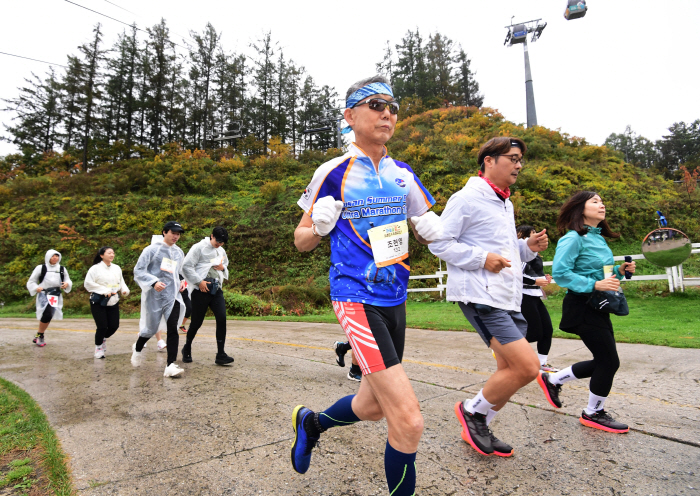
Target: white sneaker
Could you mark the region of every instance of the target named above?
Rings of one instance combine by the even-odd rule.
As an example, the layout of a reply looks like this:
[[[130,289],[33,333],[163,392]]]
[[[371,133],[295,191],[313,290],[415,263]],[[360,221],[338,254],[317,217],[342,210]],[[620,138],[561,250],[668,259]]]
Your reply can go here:
[[[99,359],[103,359],[105,358],[105,354],[103,349],[102,346],[97,346],[95,347],[94,358]]]
[[[143,358],[143,353],[141,352],[137,352],[135,348],[136,344],[135,342],[132,346],[132,351],[131,363],[134,367],[138,367],[142,364]]]
[[[157,343],[157,349],[159,352],[163,352],[166,351],[167,347],[167,345],[165,341],[161,339]]]
[[[164,375],[164,377],[175,377],[180,375],[185,371],[175,363],[173,362],[165,368]]]

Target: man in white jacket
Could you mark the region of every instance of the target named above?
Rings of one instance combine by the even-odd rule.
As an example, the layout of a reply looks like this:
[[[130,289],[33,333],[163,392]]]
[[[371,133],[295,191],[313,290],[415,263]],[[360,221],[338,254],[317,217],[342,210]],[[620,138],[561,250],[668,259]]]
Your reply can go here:
[[[176,364],[179,338],[177,329],[184,315],[184,303],[180,294],[186,283],[180,280],[179,275],[184,257],[184,253],[176,244],[184,230],[178,222],[169,221],[162,228],[163,241],[153,242],[143,250],[134,268],[134,280],[142,290],[140,330],[138,339],[132,347],[131,364],[136,367],[140,366],[143,360],[143,349],[148,340],[157,332],[163,321],[167,327],[167,366],[164,372],[164,377],[177,377],[185,371]]]
[[[447,300],[458,302],[465,316],[494,353],[497,361],[497,371],[491,376],[477,396],[455,404],[455,412],[462,426],[462,438],[481,454],[487,455],[510,456],[513,451],[512,447],[497,439],[487,425],[515,392],[536,378],[539,371],[539,360],[526,340],[527,323],[520,312],[522,293],[522,261],[531,261],[538,252],[546,249],[548,242],[545,229],[524,241],[517,238],[509,187],[515,183],[522,166],[526,145],[518,138],[499,137],[490,140],[479,150],[478,161],[481,166],[480,177],[471,177],[464,188],[450,198],[441,217],[444,228],[443,238],[429,245],[431,252],[446,262],[448,267]]]
[[[191,247],[183,263],[182,271],[190,291],[192,307],[191,323],[186,338],[186,343],[182,350],[183,362],[192,363],[191,346],[208,310],[211,309],[216,319],[216,330],[217,352],[215,363],[219,365],[227,365],[233,363],[234,359],[226,354],[224,350],[226,335],[226,306],[223,294],[222,287],[224,280],[228,278],[228,259],[223,246],[228,240],[228,234],[225,228],[218,226],[213,229],[212,234]]]
[[[48,250],[45,255],[45,263],[35,267],[26,285],[31,297],[36,295],[36,315],[39,322],[38,332],[32,341],[39,347],[45,346],[44,334],[52,319],[62,320],[63,316],[62,312],[63,302],[62,289],[66,294],[72,290],[72,283],[66,269],[59,264],[63,256],[56,250]]]

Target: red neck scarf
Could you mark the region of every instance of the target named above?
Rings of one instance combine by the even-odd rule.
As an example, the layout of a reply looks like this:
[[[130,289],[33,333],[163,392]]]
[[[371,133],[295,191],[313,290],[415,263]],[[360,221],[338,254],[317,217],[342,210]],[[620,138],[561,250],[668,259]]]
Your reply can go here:
[[[498,195],[505,200],[508,199],[511,193],[509,188],[502,190],[486,177],[485,177],[480,170],[478,173],[478,176],[485,180],[494,191]]]

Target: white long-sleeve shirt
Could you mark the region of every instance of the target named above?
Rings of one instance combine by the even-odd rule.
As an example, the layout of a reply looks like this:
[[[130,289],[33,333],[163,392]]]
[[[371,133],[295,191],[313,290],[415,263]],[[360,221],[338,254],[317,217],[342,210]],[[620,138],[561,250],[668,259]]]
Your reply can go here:
[[[472,176],[463,189],[453,194],[441,216],[444,229],[444,238],[429,244],[430,251],[447,263],[448,274],[447,285],[447,300],[483,304],[509,311],[519,311],[522,297],[522,261],[531,261],[537,255],[528,246],[526,241],[517,238],[512,203],[508,199],[502,201],[484,179]],[[496,253],[510,260],[512,265],[495,274],[484,268],[488,253]]]
[[[85,277],[84,286],[87,291],[91,293],[97,293],[102,295],[121,292],[124,296],[128,296],[130,291],[123,279],[121,268],[117,265],[113,263],[108,266],[105,262],[101,262],[92,266]],[[119,300],[119,295],[113,295],[108,302],[106,306],[114,306]]]

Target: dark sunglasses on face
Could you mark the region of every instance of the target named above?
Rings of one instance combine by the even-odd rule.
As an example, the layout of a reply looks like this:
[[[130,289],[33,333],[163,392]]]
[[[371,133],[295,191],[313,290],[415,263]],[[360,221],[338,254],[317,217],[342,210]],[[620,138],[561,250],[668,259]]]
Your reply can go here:
[[[393,101],[389,102],[383,99],[379,98],[373,98],[358,104],[354,106],[356,107],[367,104],[370,109],[379,112],[383,112],[386,107],[389,106],[389,112],[393,115],[397,115],[399,110],[399,105],[397,101]]]

